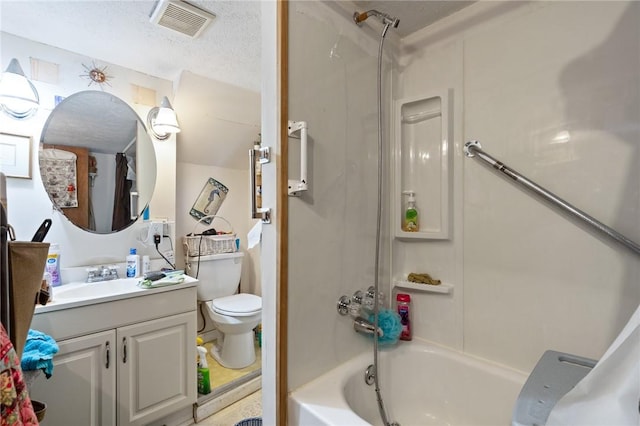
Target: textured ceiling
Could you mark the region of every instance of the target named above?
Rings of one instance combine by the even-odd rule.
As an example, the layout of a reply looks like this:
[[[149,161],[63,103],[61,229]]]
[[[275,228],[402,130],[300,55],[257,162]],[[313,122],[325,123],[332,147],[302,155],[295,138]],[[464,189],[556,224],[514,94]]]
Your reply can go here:
[[[259,94],[261,83],[261,1],[231,0],[224,1],[202,0],[188,0],[193,4],[217,16],[198,38],[194,39],[151,23],[149,17],[156,3],[152,0],[105,1],[101,0],[0,0],[0,29],[5,32],[127,68],[175,82],[182,76],[173,104],[179,114],[183,132],[178,135],[179,146],[178,155],[181,161],[235,168],[246,167],[246,151],[260,130]],[[469,1],[442,1],[364,0],[350,3],[346,1],[332,2],[346,13],[376,9],[400,19],[400,27],[395,31],[402,38],[473,3]],[[228,97],[223,109],[219,109],[220,90],[224,91],[224,86],[209,82],[205,79],[224,83],[254,92],[254,96],[240,90]],[[242,111],[233,110],[234,104],[255,106]],[[229,116],[231,110],[237,115]]]
[[[156,1],[145,0],[111,1],[65,1],[0,0],[0,27],[3,31],[155,76],[175,81],[184,69],[199,75],[256,91],[260,91],[260,1],[227,1],[193,0],[189,2],[213,13],[217,16],[198,38],[194,39],[151,23],[149,17]]]
[[[46,1],[24,0],[0,0],[0,28],[6,32],[166,79],[176,80],[183,70],[202,76],[256,91],[260,90],[261,17],[260,12],[260,1],[233,0],[229,1],[189,0],[192,4],[214,13],[217,17],[204,31],[196,40],[153,24],[148,20],[156,2],[152,0],[102,1],[96,0],[50,0]],[[353,2],[355,11],[375,9],[400,18],[398,34],[403,37],[467,6],[474,2],[447,0],[443,1],[364,0]],[[348,2],[342,2],[342,7],[347,8]]]

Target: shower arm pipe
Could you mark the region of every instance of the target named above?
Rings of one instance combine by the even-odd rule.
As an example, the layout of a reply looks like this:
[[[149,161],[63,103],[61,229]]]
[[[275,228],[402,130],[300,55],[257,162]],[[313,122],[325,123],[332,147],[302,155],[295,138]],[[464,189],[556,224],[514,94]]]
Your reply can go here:
[[[383,24],[391,26],[397,28],[400,20],[387,14],[373,9],[364,12],[360,13],[358,12],[354,12],[353,19],[356,24],[360,25],[367,19],[371,16],[374,16],[380,19]]]
[[[525,188],[534,193],[570,214],[588,225],[620,243],[640,256],[640,245],[623,235],[592,217],[569,203],[515,171],[482,150],[479,141],[470,141],[464,144],[464,152],[467,157],[477,158],[492,166],[493,168],[507,176]]]

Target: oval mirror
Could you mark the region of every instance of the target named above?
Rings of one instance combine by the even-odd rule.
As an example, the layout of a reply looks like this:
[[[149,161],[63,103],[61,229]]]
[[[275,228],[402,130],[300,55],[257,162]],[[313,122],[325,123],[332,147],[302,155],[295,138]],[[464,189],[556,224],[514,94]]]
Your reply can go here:
[[[45,123],[40,140],[39,161],[43,184],[53,204],[75,225],[88,231],[102,234],[120,231],[133,223],[149,203],[155,186],[156,164],[153,144],[142,121],[131,107],[114,95],[100,91],[83,91],[67,97],[56,106]]]

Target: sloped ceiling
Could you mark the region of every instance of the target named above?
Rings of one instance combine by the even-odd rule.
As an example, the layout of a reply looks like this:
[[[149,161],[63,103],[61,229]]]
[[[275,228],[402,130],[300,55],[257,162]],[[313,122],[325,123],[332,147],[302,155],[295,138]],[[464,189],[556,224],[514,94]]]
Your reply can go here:
[[[178,161],[196,164],[207,164],[236,169],[247,169],[249,164],[248,153],[259,133],[261,116],[260,105],[260,93],[206,78],[186,71],[181,76],[173,105],[176,111],[180,111],[180,124],[183,130],[178,135]]]

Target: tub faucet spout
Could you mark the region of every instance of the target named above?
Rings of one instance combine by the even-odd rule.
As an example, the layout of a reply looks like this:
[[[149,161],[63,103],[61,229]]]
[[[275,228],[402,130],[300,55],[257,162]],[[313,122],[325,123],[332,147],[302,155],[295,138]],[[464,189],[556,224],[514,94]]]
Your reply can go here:
[[[372,334],[376,333],[376,329],[372,323],[366,319],[361,317],[359,317],[354,320],[354,330],[359,333],[368,334],[372,335]],[[383,333],[382,329],[378,326],[377,331],[378,337],[383,337]]]

